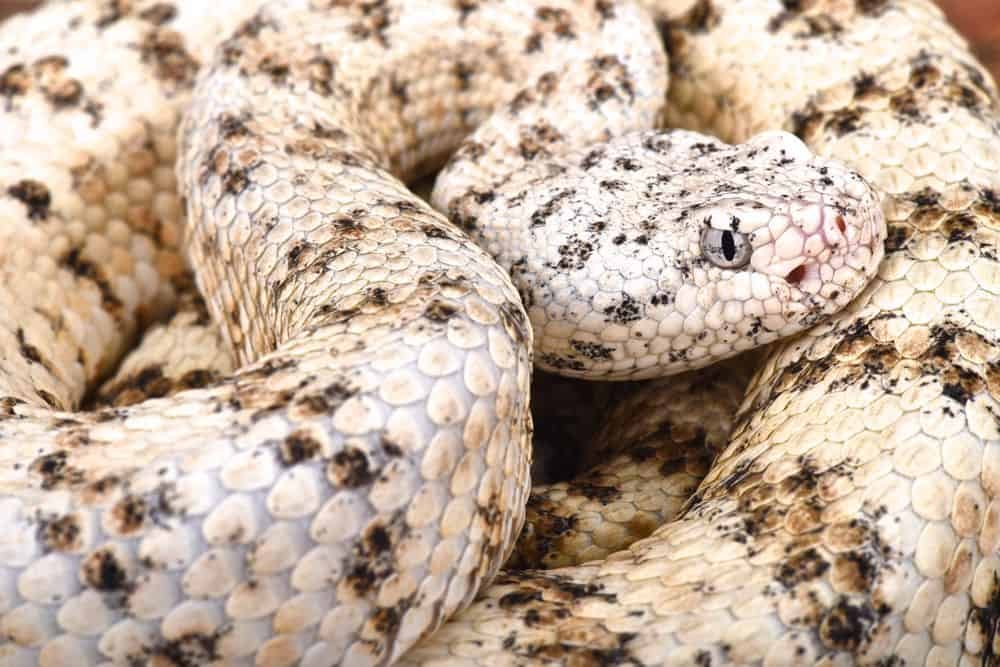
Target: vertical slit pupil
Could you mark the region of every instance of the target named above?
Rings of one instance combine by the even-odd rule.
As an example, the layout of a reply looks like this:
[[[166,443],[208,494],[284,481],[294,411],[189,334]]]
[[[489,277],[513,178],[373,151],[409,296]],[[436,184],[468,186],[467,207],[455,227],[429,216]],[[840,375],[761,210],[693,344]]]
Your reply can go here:
[[[723,255],[727,261],[731,261],[735,258],[736,252],[736,247],[733,235],[729,230],[723,232],[722,237],[722,246],[721,244]]]

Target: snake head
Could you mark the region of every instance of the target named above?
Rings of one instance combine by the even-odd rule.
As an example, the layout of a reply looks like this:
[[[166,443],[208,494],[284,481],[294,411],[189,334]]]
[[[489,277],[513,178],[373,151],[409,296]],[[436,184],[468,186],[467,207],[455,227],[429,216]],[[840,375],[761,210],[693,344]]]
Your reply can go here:
[[[872,187],[861,176],[841,163],[817,157],[795,136],[785,132],[766,132],[733,149],[731,164],[737,194],[724,196],[699,207],[693,217],[702,223],[697,243],[713,288],[702,294],[705,326],[720,332],[734,327],[752,342],[765,342],[798,332],[848,305],[872,279],[882,258],[886,229],[879,199]]]
[[[768,132],[740,145],[729,145],[705,135],[680,130],[626,134],[609,142],[572,153],[557,164],[533,163],[493,192],[475,214],[482,243],[506,265],[524,301],[536,335],[536,359],[547,368],[566,374],[609,379],[655,377],[702,366],[798,332],[847,305],[873,277],[882,254],[885,226],[877,196],[865,180],[841,164],[816,157],[796,136],[782,132]]]

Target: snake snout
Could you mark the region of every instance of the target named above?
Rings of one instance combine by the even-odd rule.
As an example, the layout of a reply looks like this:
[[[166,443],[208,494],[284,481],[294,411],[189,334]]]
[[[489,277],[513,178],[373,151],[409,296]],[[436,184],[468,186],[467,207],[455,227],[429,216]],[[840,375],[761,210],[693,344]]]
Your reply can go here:
[[[788,295],[790,301],[807,301],[814,306],[821,302],[823,311],[838,309],[851,300],[872,275],[877,264],[879,230],[881,210],[866,201],[852,201],[848,206],[843,199],[822,197],[819,201],[803,202],[790,207],[787,223],[773,242],[773,252],[769,273],[782,279],[791,290]]]

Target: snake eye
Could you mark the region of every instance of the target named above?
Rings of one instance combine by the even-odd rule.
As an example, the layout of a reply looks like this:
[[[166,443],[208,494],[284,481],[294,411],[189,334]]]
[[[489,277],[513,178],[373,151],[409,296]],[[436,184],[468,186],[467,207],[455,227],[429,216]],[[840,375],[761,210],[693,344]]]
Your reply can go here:
[[[752,252],[752,247],[746,235],[738,232],[707,227],[702,233],[700,245],[703,253],[715,266],[727,269],[740,268],[749,262]]]

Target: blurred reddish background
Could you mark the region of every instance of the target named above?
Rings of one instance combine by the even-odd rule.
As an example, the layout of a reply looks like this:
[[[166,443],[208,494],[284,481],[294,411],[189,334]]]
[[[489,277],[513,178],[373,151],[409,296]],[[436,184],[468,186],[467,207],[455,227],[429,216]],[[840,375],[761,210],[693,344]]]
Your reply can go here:
[[[936,0],[960,31],[969,39],[978,55],[992,71],[995,79],[1000,82],[1000,3],[995,0]],[[20,9],[27,8],[37,4],[37,0],[0,0],[0,18]]]

